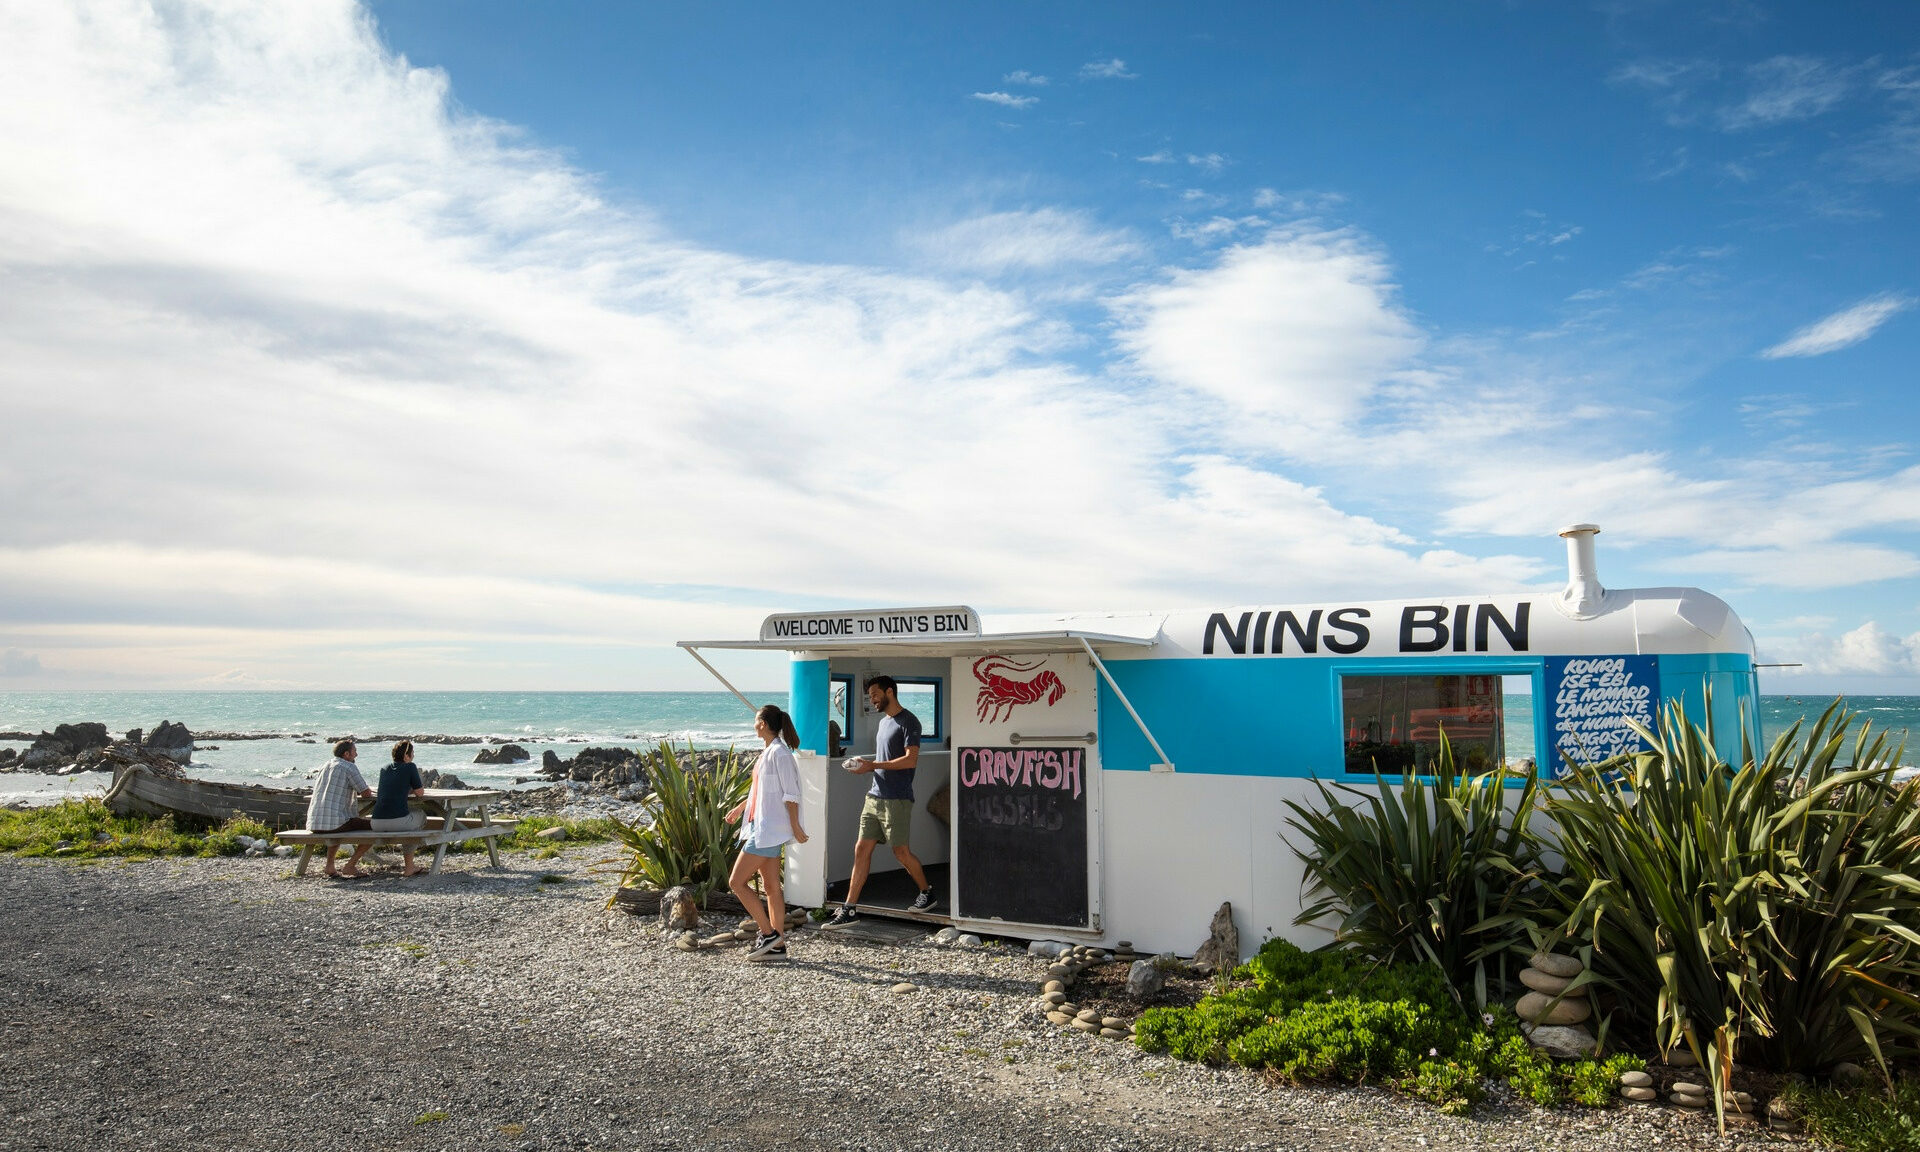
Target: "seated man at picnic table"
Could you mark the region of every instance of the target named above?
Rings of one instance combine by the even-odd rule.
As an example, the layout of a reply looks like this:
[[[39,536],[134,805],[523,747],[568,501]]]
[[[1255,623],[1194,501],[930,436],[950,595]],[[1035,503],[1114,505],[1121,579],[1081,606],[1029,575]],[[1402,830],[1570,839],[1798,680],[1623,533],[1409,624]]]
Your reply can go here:
[[[357,813],[357,798],[374,796],[356,766],[357,750],[353,740],[342,740],[333,747],[334,758],[321,769],[312,791],[306,823],[309,830],[324,833],[371,831],[372,823]],[[358,869],[358,863],[371,847],[371,842],[355,843],[353,854],[343,870],[335,872],[335,860],[340,846],[337,842],[328,844],[323,874],[330,878],[357,878],[363,875]]]

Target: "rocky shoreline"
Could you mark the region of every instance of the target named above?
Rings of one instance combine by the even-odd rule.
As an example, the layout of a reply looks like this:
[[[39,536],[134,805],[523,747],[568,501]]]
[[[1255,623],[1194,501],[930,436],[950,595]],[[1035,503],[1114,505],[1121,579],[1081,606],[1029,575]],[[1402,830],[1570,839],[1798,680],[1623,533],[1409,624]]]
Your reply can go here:
[[[940,946],[917,934],[897,945],[803,926],[784,965],[746,965],[740,947],[679,951],[653,919],[606,911],[607,883],[594,869],[605,848],[582,846],[538,862],[513,853],[498,873],[479,855],[453,857],[443,875],[403,880],[383,864],[369,882],[295,881],[281,859],[180,859],[94,866],[0,858],[0,895],[10,910],[0,929],[0,1147],[26,1150],[266,1147],[736,1149],[980,1150],[1122,1148],[1142,1152],[1247,1149],[1557,1148],[1577,1152],[1805,1147],[1767,1132],[1738,1132],[1722,1143],[1709,1117],[1665,1107],[1546,1112],[1500,1095],[1472,1119],[1455,1119],[1382,1090],[1283,1087],[1236,1068],[1211,1068],[1144,1053],[1128,1042],[1046,1022],[1034,996],[1052,963],[996,941]]]

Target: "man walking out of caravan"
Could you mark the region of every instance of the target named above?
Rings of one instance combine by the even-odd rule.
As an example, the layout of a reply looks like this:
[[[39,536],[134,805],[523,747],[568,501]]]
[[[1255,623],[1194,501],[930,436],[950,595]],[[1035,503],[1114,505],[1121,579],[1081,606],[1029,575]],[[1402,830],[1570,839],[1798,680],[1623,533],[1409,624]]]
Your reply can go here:
[[[898,702],[896,681],[882,674],[867,681],[866,689],[871,706],[883,715],[876,730],[874,759],[849,759],[844,766],[851,773],[870,773],[875,777],[863,804],[853,867],[845,901],[829,920],[829,925],[845,924],[857,918],[854,908],[868,877],[873,853],[877,844],[885,842],[919,889],[911,910],[927,912],[938,902],[920,862],[908,845],[914,801],[914,776],[922,740],[922,726],[917,717]]]

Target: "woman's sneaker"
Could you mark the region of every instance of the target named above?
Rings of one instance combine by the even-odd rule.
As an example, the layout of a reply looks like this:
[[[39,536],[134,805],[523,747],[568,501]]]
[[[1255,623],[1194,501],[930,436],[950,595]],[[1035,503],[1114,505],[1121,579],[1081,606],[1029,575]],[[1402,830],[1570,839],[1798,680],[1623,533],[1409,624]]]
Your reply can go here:
[[[826,927],[837,927],[852,923],[859,919],[859,914],[850,906],[843,904],[824,922]]]
[[[784,939],[780,935],[757,934],[752,947],[745,958],[749,961],[761,961],[786,958],[786,949]]]
[[[918,894],[910,906],[912,911],[924,913],[929,912],[938,904],[938,898],[931,886]]]

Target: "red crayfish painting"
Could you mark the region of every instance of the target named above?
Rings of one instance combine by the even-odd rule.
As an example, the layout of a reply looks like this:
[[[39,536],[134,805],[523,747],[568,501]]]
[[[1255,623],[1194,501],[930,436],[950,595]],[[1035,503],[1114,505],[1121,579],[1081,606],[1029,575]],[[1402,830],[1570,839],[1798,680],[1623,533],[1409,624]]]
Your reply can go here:
[[[1008,717],[1016,706],[1043,700],[1050,707],[1065,695],[1065,686],[1054,672],[1041,669],[1043,661],[1025,664],[1000,656],[987,656],[975,661],[971,669],[980,686],[977,701],[977,715],[982,722],[996,723]],[[1034,673],[1039,673],[1026,679],[1015,679],[1005,673]]]

